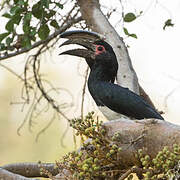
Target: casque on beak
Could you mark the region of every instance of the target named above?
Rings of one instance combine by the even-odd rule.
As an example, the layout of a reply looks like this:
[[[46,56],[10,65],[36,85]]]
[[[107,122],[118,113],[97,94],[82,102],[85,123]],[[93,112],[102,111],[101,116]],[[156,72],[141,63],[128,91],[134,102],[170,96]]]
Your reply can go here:
[[[60,35],[61,38],[65,38],[69,39],[59,46],[61,47],[65,45],[75,44],[83,46],[83,47],[87,49],[83,49],[77,48],[79,49],[68,50],[64,52],[60,53],[60,55],[65,55],[63,54],[78,56],[78,57],[82,57],[86,59],[95,59],[95,53],[96,47],[94,44],[95,41],[100,40],[104,40],[105,38],[105,37],[101,35],[94,32],[85,31],[81,30],[76,30],[74,31],[67,31],[61,34]]]

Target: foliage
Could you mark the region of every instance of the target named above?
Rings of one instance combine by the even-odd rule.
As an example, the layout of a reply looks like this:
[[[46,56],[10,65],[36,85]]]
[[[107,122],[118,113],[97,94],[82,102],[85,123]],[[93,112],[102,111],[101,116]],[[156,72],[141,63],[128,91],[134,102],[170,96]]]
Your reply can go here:
[[[131,22],[135,20],[136,18],[135,14],[133,13],[127,13],[124,17],[124,22]]]
[[[140,11],[139,15],[135,15],[134,13],[130,12],[126,14],[125,15],[123,18],[124,22],[126,23],[130,23],[135,20],[142,15],[143,11]],[[127,29],[127,28],[124,27],[123,30],[126,36],[127,35],[129,37],[136,38],[137,40],[137,35],[133,33],[129,33]]]
[[[125,34],[128,36],[132,37],[137,39],[137,35],[133,33],[129,33],[127,29],[124,27],[123,29]]]
[[[99,121],[97,117],[96,121],[93,117],[93,112],[87,115],[84,120],[80,119],[75,119],[70,122],[71,126],[78,131],[75,135],[79,135],[91,138],[91,142],[84,142],[81,150],[80,153],[74,152],[70,153],[63,157],[63,161],[62,162],[58,162],[57,165],[59,168],[63,166],[64,168],[68,170],[72,173],[72,177],[70,178],[77,179],[89,179],[99,177],[103,178],[104,177],[110,177],[113,175],[118,174],[118,170],[117,173],[113,171],[117,168],[117,164],[118,153],[122,150],[115,144],[111,144],[105,137],[105,129],[102,128],[102,122]]]
[[[29,3],[29,1],[25,0],[13,0],[11,7],[8,12],[4,13],[2,16],[8,19],[8,20],[5,27],[6,31],[5,33],[0,34],[0,51],[6,50],[10,50],[11,51],[15,49],[24,48],[31,48],[32,44],[32,42],[35,42],[37,38],[41,38],[39,39],[44,40],[49,36],[50,32],[50,31],[54,31],[54,30],[59,28],[59,24],[56,16],[58,13],[63,7],[63,5],[59,2],[52,1],[48,0],[40,0],[37,2],[33,1],[33,3]]]
[[[172,23],[172,19],[167,19],[169,20],[166,20],[164,24],[163,29],[164,31],[166,28],[167,27],[173,27],[175,25]]]
[[[135,13],[130,12],[124,15],[126,16],[123,17],[123,21],[126,23],[130,23],[134,21],[143,14],[143,11],[139,11],[141,12],[137,15],[133,14]],[[172,23],[172,19],[167,19],[164,24],[163,29],[164,31],[166,28],[167,27],[172,27],[175,25]],[[123,30],[126,36],[127,35],[128,37],[132,37],[137,39],[137,35],[133,33],[129,33],[127,28],[123,27]]]
[[[70,121],[72,127],[77,130],[76,135],[84,136],[91,139],[83,143],[80,151],[78,152],[74,151],[64,156],[62,161],[57,163],[57,167],[59,171],[63,173],[62,169],[66,169],[68,173],[66,173],[67,178],[78,180],[85,179],[116,179],[122,176],[126,171],[124,170],[120,161],[120,154],[122,150],[119,146],[110,139],[109,141],[105,135],[106,131],[103,127],[101,122],[93,117],[93,112],[87,115],[84,119],[74,119]],[[180,147],[175,144],[172,151],[171,151],[166,147],[161,151],[157,154],[155,158],[151,159],[149,155],[145,154],[143,150],[141,149],[137,152],[136,157],[139,162],[140,166],[134,166],[127,176],[125,176],[132,180],[134,174],[138,171],[142,175],[144,180],[149,180],[168,179],[174,177],[179,170],[180,154]]]
[[[164,147],[162,151],[159,151],[155,158],[151,160],[149,155],[145,155],[142,150],[139,150],[138,154],[143,167],[143,168],[147,170],[148,171],[144,174],[145,180],[150,180],[167,179],[171,179],[175,176],[177,179],[179,175],[180,165],[180,147],[176,144],[174,144],[172,153],[167,147]]]

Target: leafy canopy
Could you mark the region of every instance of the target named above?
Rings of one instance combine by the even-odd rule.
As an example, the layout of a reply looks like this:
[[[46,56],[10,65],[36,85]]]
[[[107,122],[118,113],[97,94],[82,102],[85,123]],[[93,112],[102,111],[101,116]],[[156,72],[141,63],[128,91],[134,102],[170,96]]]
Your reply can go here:
[[[50,32],[55,30],[59,28],[59,24],[56,17],[58,12],[62,9],[63,9],[63,5],[59,2],[57,2],[49,0],[40,0],[36,2],[34,0],[31,4],[26,0],[13,0],[12,3],[11,8],[5,13],[2,16],[8,19],[7,24],[6,22],[5,28],[6,32],[0,34],[0,51],[7,50],[12,50],[22,48],[31,48],[33,40],[35,42],[38,37],[40,40],[44,40],[49,36]]]

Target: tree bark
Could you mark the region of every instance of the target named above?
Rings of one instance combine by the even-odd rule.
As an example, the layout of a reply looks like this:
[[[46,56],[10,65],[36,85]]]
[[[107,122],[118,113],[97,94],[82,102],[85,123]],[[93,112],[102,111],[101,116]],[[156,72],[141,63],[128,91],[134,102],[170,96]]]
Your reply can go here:
[[[3,180],[39,180],[37,179],[27,178],[23,176],[10,172],[4,169],[0,168],[0,179]]]
[[[1,167],[0,168],[1,168],[10,172],[16,174],[27,177],[49,177],[46,175],[41,173],[40,169],[42,168],[50,172],[54,176],[58,174],[58,171],[56,167],[55,169],[55,164],[51,163],[15,163],[13,164],[8,164]]]
[[[106,41],[111,44],[114,50],[117,57],[118,63],[119,65],[117,77],[117,83],[122,86],[125,87],[129,88],[129,89],[137,94],[141,95],[150,104],[154,107],[154,105],[149,97],[145,92],[139,85],[138,80],[136,73],[133,68],[127,49],[123,40],[117,33],[102,12],[100,8],[100,5],[98,0],[85,0],[87,1],[81,0],[77,0],[78,4],[79,4],[83,19],[85,20],[87,25],[94,31],[104,35],[106,37]]]
[[[106,41],[111,44],[114,50],[118,60],[119,66],[117,78],[118,84],[119,84],[124,87],[127,87],[134,92],[139,93],[138,81],[137,76],[132,66],[132,64],[128,53],[124,43],[123,41],[116,32],[109,22],[100,9],[100,5],[98,1],[99,0],[89,0],[85,1],[81,0],[78,0],[79,5],[82,16],[86,21],[86,22],[90,27],[93,31],[97,32],[104,35],[106,37]]]
[[[166,146],[171,150],[172,150],[174,144],[180,145],[180,126],[165,121],[153,119],[138,120],[134,121],[126,119],[121,118],[121,120],[111,121],[108,122],[104,124],[104,128],[106,129],[107,133],[107,138],[111,140],[114,135],[116,134],[117,140],[118,145],[122,148],[122,152],[119,155],[120,159],[118,160],[124,165],[124,169],[127,169],[135,165],[139,165],[139,161],[138,160],[135,156],[137,153],[139,149],[143,149],[144,153],[149,155],[152,160],[157,154],[160,151]]]

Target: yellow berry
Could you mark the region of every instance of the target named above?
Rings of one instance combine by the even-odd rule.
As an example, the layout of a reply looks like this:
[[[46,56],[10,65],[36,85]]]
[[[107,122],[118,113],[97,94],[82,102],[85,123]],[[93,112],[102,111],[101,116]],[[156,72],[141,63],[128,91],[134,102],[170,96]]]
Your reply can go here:
[[[114,149],[114,150],[118,148],[119,147],[115,144],[113,144],[112,149]]]
[[[115,153],[116,152],[112,149],[111,148],[110,153],[111,155]]]

